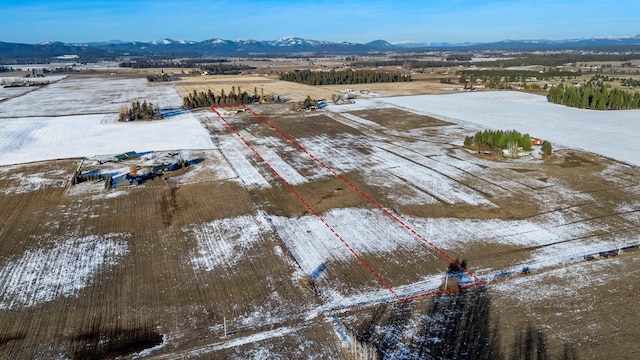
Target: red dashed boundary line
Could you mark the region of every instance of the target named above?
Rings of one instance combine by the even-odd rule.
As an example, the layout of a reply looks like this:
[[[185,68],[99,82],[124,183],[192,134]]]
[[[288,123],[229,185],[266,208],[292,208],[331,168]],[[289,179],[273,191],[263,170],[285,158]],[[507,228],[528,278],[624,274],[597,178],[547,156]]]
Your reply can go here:
[[[319,165],[341,180],[355,191],[381,210],[399,224],[444,257],[451,263],[462,269],[466,273],[476,281],[470,284],[453,287],[448,289],[436,290],[416,295],[404,297],[399,297],[391,287],[352,249],[319,214],[314,211],[306,201],[304,201],[291,185],[287,183],[283,177],[240,135],[238,131],[226,121],[213,106],[212,110],[230,127],[245,143],[285,184],[304,203],[307,208],[323,222],[357,258],[394,296],[398,301],[405,301],[468,288],[484,284],[484,281],[465,268],[453,258],[444,251],[403,221],[395,214],[376,201],[361,190],[345,177],[339,174],[334,170],[294,140],[254,111],[245,105],[229,105],[230,108],[241,106],[265,124],[298,149],[306,154]]]
[[[312,207],[295,189],[292,185],[288,183],[268,161],[262,157],[260,153],[240,134],[238,130],[229,123],[215,108],[211,108],[220,118],[224,122],[226,126],[230,128],[244,143],[285,185],[307,208],[310,212],[318,218],[341,242],[372,275],[395,297],[393,298],[400,300],[401,298],[375,270],[352,248],[332,226],[328,224],[324,218],[312,208]]]

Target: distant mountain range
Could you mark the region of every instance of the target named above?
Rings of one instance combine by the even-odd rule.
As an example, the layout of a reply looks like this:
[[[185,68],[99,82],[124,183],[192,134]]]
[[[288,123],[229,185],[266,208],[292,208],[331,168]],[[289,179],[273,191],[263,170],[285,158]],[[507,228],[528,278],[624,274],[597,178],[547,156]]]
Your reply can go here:
[[[104,58],[113,58],[124,55],[139,56],[192,56],[196,57],[209,56],[264,56],[303,53],[326,54],[361,54],[375,52],[398,51],[453,50],[461,51],[482,50],[523,50],[527,51],[542,50],[611,48],[640,50],[640,34],[632,37],[575,39],[565,40],[508,40],[486,43],[419,43],[405,42],[393,44],[383,40],[377,40],[362,44],[347,42],[338,43],[305,39],[297,37],[285,37],[271,41],[262,41],[246,39],[233,41],[216,38],[203,41],[190,41],[167,39],[148,42],[127,42],[115,40],[104,42],[78,43],[46,42],[38,44],[24,44],[0,42],[0,60],[54,57],[64,55],[78,55],[81,59]]]

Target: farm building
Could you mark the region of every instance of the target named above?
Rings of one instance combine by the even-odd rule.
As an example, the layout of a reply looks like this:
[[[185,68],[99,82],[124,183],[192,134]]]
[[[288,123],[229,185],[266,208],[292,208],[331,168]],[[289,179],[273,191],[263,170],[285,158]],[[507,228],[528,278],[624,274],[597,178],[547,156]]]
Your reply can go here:
[[[165,162],[165,163],[152,166],[151,173],[156,174],[154,175],[159,176],[171,171],[177,170],[183,167],[183,163],[171,163]]]
[[[118,161],[120,161],[128,159],[134,159],[139,157],[138,153],[134,151],[130,151],[128,152],[116,155],[113,157]]]
[[[121,174],[123,175],[119,175],[112,177],[111,181],[109,181],[106,183],[108,187],[113,189],[120,188],[120,189],[125,188],[130,188],[135,187],[139,184],[137,182],[129,177],[128,174]]]

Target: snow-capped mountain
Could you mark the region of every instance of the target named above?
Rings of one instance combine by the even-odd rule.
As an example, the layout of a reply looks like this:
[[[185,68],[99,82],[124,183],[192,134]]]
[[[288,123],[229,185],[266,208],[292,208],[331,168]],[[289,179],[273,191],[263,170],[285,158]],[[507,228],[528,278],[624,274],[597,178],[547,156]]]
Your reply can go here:
[[[269,43],[273,46],[283,47],[286,46],[290,47],[303,46],[313,46],[330,45],[332,42],[325,41],[321,41],[305,39],[291,36],[286,36],[288,37],[283,37]]]
[[[383,40],[376,40],[364,44],[345,42],[340,43],[314,40],[291,36],[287,36],[274,40],[256,40],[250,39],[230,40],[215,38],[202,41],[173,40],[169,38],[148,42],[127,42],[116,40],[102,42],[80,43],[69,44],[60,42],[48,41],[37,44],[20,44],[0,42],[0,59],[21,59],[53,57],[63,55],[76,55],[92,58],[112,58],[124,55],[138,55],[161,54],[165,56],[217,56],[240,55],[271,55],[296,53],[339,54],[353,54],[373,52],[395,51],[444,50],[526,50],[591,49],[595,48],[640,49],[640,35],[628,37],[555,40],[536,39],[530,40],[506,40],[489,43],[442,43],[429,42],[417,43],[406,41],[393,44]]]

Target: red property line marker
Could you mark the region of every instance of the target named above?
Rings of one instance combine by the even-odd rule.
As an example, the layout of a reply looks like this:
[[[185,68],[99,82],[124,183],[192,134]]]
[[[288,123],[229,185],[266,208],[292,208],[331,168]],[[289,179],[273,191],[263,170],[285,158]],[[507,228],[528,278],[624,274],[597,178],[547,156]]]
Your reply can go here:
[[[295,189],[292,185],[287,182],[267,160],[263,158],[259,152],[240,134],[238,130],[234,127],[217,111],[215,107],[211,108],[219,117],[244,143],[250,149],[294,194],[307,208],[315,216],[327,227],[358,260],[390,293],[398,300],[403,300],[362,257],[352,248],[332,226],[328,224],[324,218],[312,208],[312,207]]]
[[[470,276],[477,282],[467,285],[459,286],[462,288],[484,284],[484,281],[479,278],[464,267],[444,251],[399,218],[399,217],[366,194],[345,177],[339,174],[310,152],[261,116],[245,105],[241,105],[248,111],[277,133],[281,135],[285,140],[309,156],[313,160],[332,174],[341,180],[355,191],[392,218],[395,221],[418,238],[443,256],[450,262],[460,268]],[[422,295],[408,297],[403,299],[407,300],[411,298],[421,297]],[[432,295],[439,292],[426,293]]]

